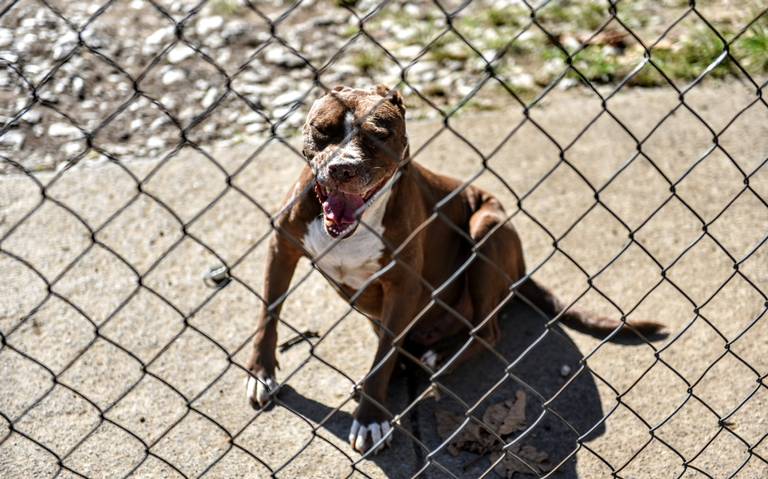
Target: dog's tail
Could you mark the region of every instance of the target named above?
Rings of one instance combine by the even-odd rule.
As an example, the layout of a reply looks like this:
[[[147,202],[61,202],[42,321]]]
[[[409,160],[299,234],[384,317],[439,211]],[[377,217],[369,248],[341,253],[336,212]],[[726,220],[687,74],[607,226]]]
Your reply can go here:
[[[619,320],[591,314],[571,308],[563,313],[564,307],[554,295],[531,278],[529,278],[517,287],[517,294],[531,303],[543,312],[551,319],[555,317],[562,312],[559,321],[566,325],[571,329],[598,337],[604,337],[615,330],[623,323]],[[632,327],[623,327],[616,336],[627,337],[637,336],[632,330],[640,333],[644,336],[652,336],[660,333],[663,328],[662,324],[650,321],[628,321],[624,324]]]

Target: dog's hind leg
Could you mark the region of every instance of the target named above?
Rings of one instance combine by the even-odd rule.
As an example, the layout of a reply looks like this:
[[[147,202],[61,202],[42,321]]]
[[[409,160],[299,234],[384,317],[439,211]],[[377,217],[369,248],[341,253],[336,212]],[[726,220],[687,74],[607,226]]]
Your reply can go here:
[[[512,299],[511,285],[525,274],[525,268],[519,236],[509,222],[505,222],[506,215],[498,200],[489,196],[484,198],[478,209],[471,216],[469,222],[469,234],[475,244],[470,252],[472,261],[466,272],[467,278],[466,282],[471,305],[473,330],[470,337],[469,330],[447,339],[445,343],[452,346],[428,351],[423,357],[428,366],[434,368],[447,363],[450,370],[482,351],[486,351],[497,343],[501,334],[498,319],[498,313],[501,307]]]

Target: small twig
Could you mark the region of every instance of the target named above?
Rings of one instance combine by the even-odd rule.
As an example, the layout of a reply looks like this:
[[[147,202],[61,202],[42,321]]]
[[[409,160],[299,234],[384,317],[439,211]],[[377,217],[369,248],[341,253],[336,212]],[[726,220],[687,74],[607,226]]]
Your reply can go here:
[[[288,339],[279,345],[279,350],[281,353],[286,351],[296,345],[305,340],[309,341],[310,338],[320,338],[320,334],[316,331],[307,330],[302,333],[300,333]]]

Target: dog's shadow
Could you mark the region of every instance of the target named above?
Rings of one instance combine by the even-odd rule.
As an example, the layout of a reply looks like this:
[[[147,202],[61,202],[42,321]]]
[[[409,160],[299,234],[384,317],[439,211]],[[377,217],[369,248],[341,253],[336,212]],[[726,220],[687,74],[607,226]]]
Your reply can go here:
[[[425,398],[404,417],[403,425],[420,441],[421,446],[404,432],[396,431],[393,447],[379,454],[367,457],[389,478],[409,478],[419,473],[418,477],[437,478],[447,477],[472,478],[481,476],[491,465],[488,455],[480,459],[476,454],[464,452],[454,457],[444,449],[433,455],[429,454],[442,443],[437,433],[435,411],[439,409],[461,414],[466,410],[461,401],[469,405],[482,401],[475,416],[480,418],[488,405],[514,398],[518,390],[525,389],[527,398],[526,415],[529,430],[521,443],[531,445],[547,454],[551,465],[556,465],[559,478],[576,478],[576,452],[579,436],[585,442],[604,434],[603,411],[594,379],[587,370],[581,370],[579,362],[583,356],[562,330],[554,330],[545,335],[544,320],[525,305],[513,304],[502,313],[502,338],[495,348],[510,364],[522,357],[505,375],[505,364],[490,352],[478,355],[438,381],[452,392],[441,394],[441,399]],[[316,423],[323,421],[324,430],[346,441],[352,417],[346,412],[338,412],[327,418],[332,408],[305,397],[290,387],[283,387],[278,401]],[[391,411],[401,411],[430,385],[427,375],[405,374],[394,379],[390,387]],[[543,407],[544,400],[548,401],[546,412]],[[354,460],[360,457],[349,451]]]

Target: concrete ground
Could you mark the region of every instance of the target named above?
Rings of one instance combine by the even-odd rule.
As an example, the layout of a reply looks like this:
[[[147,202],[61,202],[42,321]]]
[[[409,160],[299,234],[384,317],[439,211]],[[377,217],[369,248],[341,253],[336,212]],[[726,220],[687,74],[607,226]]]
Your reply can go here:
[[[136,477],[255,477],[310,478],[341,477],[406,478],[424,466],[425,477],[479,477],[490,465],[468,453],[455,458],[444,452],[429,456],[401,430],[388,451],[364,461],[345,444],[352,409],[349,388],[367,372],[376,341],[365,319],[348,309],[318,273],[302,262],[283,313],[282,340],[307,329],[326,335],[312,350],[302,343],[281,354],[278,381],[287,381],[278,406],[266,413],[254,413],[245,400],[242,368],[259,301],[268,222],[303,163],[289,147],[274,141],[261,149],[257,142],[208,151],[221,167],[189,148],[162,163],[154,160],[80,166],[58,174],[0,176],[0,235],[11,234],[1,241],[0,329],[7,344],[0,351],[0,477],[120,477],[132,471]],[[658,320],[670,334],[649,344],[608,344],[568,329],[544,335],[543,320],[520,304],[505,309],[500,353],[510,361],[526,353],[505,375],[503,361],[488,353],[438,381],[470,405],[483,397],[480,410],[528,385],[529,443],[546,452],[564,477],[686,478],[711,477],[768,477],[768,391],[761,381],[768,373],[768,321],[764,318],[768,285],[768,206],[768,114],[765,103],[755,102],[718,137],[719,147],[697,163],[713,145],[712,138],[757,98],[744,84],[698,87],[684,98],[700,119],[683,106],[653,129],[680,101],[670,90],[629,90],[613,97],[602,115],[600,99],[583,89],[552,93],[492,156],[488,157],[525,117],[517,106],[452,119],[450,132],[439,122],[411,123],[409,131],[416,162],[467,179],[482,171],[475,182],[497,194],[512,214],[518,204],[507,186],[524,198],[513,222],[521,233],[530,270],[564,299],[603,314]],[[460,411],[459,403],[446,395],[425,397],[402,418],[400,425],[429,449],[439,446],[433,412],[438,408]],[[423,377],[395,380],[391,408],[398,412],[429,385]],[[218,291],[204,285],[203,274],[223,260],[232,266],[233,281]],[[531,193],[524,195],[559,161],[559,144],[566,160]],[[652,132],[636,161],[637,142]],[[148,176],[139,195],[135,178]],[[43,198],[39,187],[55,179]],[[587,181],[599,190],[599,205]],[[236,173],[228,189],[225,173]],[[568,147],[591,121],[593,126]]]

